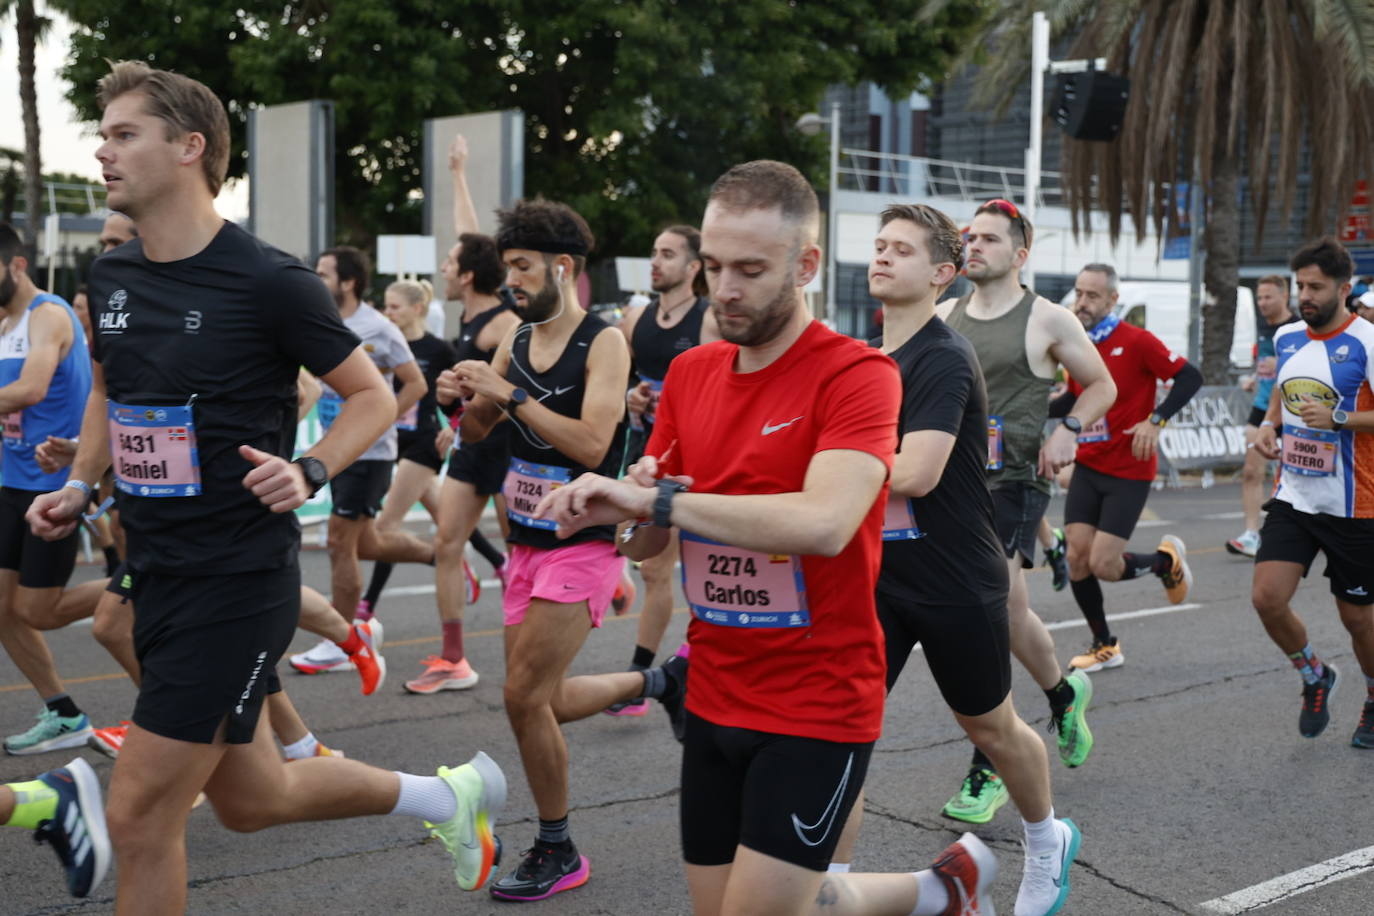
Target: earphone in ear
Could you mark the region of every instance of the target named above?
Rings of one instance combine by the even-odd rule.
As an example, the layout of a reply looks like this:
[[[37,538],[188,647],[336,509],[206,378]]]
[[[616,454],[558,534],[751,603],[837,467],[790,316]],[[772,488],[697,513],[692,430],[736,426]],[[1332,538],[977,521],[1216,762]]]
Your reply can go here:
[[[561,284],[564,278],[564,266],[560,264],[557,267],[558,280]]]

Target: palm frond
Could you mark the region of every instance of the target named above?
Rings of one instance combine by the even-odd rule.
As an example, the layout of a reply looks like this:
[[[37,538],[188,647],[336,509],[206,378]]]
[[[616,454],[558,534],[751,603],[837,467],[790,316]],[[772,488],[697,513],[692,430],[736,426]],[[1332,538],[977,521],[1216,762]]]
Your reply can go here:
[[[1374,5],[1366,0],[1311,0],[1313,29],[1316,40],[1324,45],[1335,44],[1344,54],[1346,66],[1366,84],[1374,86]]]

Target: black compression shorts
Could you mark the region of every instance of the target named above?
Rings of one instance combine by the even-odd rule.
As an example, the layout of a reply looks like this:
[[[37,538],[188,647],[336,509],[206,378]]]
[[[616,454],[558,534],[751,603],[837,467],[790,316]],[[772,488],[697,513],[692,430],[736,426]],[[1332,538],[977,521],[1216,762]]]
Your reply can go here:
[[[357,460],[330,481],[332,508],[332,513],[346,519],[373,518],[380,512],[384,498],[390,486],[393,464],[390,460]]]
[[[1129,540],[1144,508],[1151,489],[1151,481],[1125,479],[1102,473],[1082,465],[1075,465],[1065,503],[1064,518],[1066,524],[1075,523],[1087,524],[1098,530]]]
[[[684,859],[688,864],[709,866],[733,863],[738,844],[813,871],[825,871],[865,778],[873,743],[847,744],[719,726],[688,712],[684,743],[681,785],[681,830]]]
[[[57,541],[47,541],[33,534],[24,516],[30,505],[40,492],[0,486],[0,568],[19,571],[19,586],[32,589],[61,588],[67,584],[75,565],[79,542],[79,531],[75,530],[68,536]]]
[[[450,454],[447,472],[448,476],[458,481],[472,484],[478,495],[488,496],[500,493],[509,467],[510,457],[507,432],[498,428],[487,439],[474,443],[462,443]]]
[[[398,448],[399,460],[408,460],[421,465],[436,473],[443,467],[443,461],[435,446],[436,430],[421,430],[407,431],[403,430],[398,432]]]
[[[917,643],[921,644],[927,663],[946,704],[959,715],[972,717],[990,712],[1004,701],[1011,689],[1011,674],[1008,613],[1004,602],[1000,607],[934,607],[921,605],[878,591],[876,595],[877,613],[885,635],[887,670],[887,688],[890,692]]]

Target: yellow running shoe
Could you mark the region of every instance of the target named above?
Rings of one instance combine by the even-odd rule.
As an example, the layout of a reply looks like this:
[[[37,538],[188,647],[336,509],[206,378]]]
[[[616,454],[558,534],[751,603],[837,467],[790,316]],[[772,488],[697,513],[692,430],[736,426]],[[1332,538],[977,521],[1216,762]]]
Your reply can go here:
[[[1107,668],[1119,667],[1124,664],[1124,657],[1117,637],[1112,637],[1109,642],[1103,643],[1095,641],[1089,651],[1072,658],[1069,663],[1069,668],[1091,673]]]
[[[498,863],[499,842],[494,833],[495,823],[505,802],[507,786],[503,771],[488,755],[479,751],[468,763],[455,768],[439,766],[437,775],[447,783],[455,795],[456,811],[450,819],[440,824],[425,823],[453,857],[455,879],[461,889],[474,890],[484,886]]]
[[[1165,535],[1156,549],[1172,557],[1171,567],[1160,576],[1170,604],[1181,604],[1186,600],[1193,580],[1191,572],[1186,560],[1186,548],[1181,539],[1172,535]]]

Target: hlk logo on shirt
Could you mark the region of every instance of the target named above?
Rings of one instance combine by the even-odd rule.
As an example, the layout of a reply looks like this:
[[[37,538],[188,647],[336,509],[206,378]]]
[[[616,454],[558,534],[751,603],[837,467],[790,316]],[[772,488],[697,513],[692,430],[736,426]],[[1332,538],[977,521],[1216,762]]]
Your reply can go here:
[[[128,295],[125,289],[119,289],[110,295],[107,301],[108,311],[101,313],[98,327],[102,334],[117,334],[127,330],[130,313],[125,311]]]

